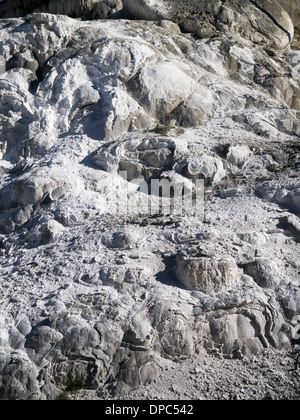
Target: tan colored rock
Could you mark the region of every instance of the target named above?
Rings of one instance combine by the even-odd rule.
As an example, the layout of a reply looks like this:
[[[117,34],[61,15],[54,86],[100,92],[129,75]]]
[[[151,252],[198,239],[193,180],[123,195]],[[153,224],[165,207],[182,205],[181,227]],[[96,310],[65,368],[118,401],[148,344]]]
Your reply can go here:
[[[278,0],[278,2],[287,12],[291,18],[295,27],[295,28],[300,29],[300,0]]]
[[[183,257],[178,260],[176,272],[178,278],[188,289],[197,290],[206,293],[220,290],[223,288],[230,288],[238,282],[240,274],[240,270],[232,257],[218,259],[206,258]]]
[[[256,313],[256,318],[253,314],[251,317],[244,314],[233,314],[223,317],[214,319],[210,323],[211,333],[215,342],[222,345],[224,353],[230,354],[239,351],[249,356],[256,353],[263,348],[263,344],[264,340],[261,341],[260,337],[257,336],[257,330],[265,330],[266,321],[262,314]]]

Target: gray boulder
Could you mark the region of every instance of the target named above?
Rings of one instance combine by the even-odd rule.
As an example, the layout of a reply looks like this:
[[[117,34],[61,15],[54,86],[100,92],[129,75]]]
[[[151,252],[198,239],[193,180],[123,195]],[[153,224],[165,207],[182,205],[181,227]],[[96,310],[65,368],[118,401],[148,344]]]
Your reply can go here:
[[[256,283],[260,286],[264,288],[275,288],[278,284],[280,280],[279,271],[276,262],[265,258],[257,258],[254,262],[247,264],[245,268],[245,273],[253,277]]]
[[[21,351],[15,351],[10,355],[8,355],[4,358],[2,353],[0,364],[1,372],[0,399],[3,400],[34,400],[41,399],[41,395],[37,378],[38,374],[38,369],[33,364],[25,352]]]

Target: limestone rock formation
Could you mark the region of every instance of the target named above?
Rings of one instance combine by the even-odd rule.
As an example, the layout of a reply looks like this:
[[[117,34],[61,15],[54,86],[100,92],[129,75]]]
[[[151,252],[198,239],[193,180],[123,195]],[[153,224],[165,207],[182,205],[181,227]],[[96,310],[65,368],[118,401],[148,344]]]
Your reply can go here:
[[[179,4],[173,1],[165,0],[154,2],[147,0],[124,0],[124,9],[131,15],[138,18],[153,20],[158,19],[168,19],[174,21],[180,25],[183,30],[196,33],[202,38],[214,36],[218,31],[232,31],[250,39],[255,42],[277,48],[283,48],[289,45],[293,38],[294,34],[294,29],[292,21],[285,9],[291,12],[294,18],[295,8],[285,7],[281,7],[280,2],[267,0],[251,1],[243,1],[229,0],[223,1],[215,0],[210,2],[199,0],[188,0]]]
[[[300,215],[299,186],[300,89],[299,52],[294,45],[289,49],[298,9],[288,2],[202,1],[171,2],[124,1],[124,9],[145,20],[125,19],[94,20],[74,19],[61,13],[83,18],[108,16],[106,12],[85,15],[79,2],[60,2],[60,9],[0,20],[0,55],[6,63],[0,77],[0,399],[57,399],[69,384],[77,382],[107,398],[115,398],[155,382],[170,366],[191,375],[186,367],[204,354],[206,359],[227,363],[237,373],[244,362],[267,374],[285,371],[286,379],[272,395],[296,395],[292,367],[278,364],[276,355],[287,354],[298,341],[295,330],[300,311],[299,277]],[[166,194],[160,186],[155,195],[158,208],[153,211],[149,186],[154,179],[170,187]],[[88,6],[108,4],[112,13],[119,8],[118,2],[85,2]],[[204,206],[204,217],[193,215],[187,205]],[[274,355],[271,369],[263,371],[266,352]],[[266,398],[266,390],[257,378],[256,394]],[[245,387],[245,377],[232,373],[240,389]],[[204,186],[204,199],[195,186],[198,181]],[[184,183],[187,189],[176,197],[176,188]],[[0,2],[0,10],[12,2]],[[195,398],[203,397],[194,387]],[[14,13],[22,5],[16,1]]]
[[[67,16],[93,19],[94,18],[107,18],[121,9],[122,9],[122,0],[90,0],[86,1],[80,0],[29,0],[25,1],[17,0],[4,0],[0,5],[0,18],[5,18],[20,17],[30,13],[46,12],[47,13],[67,15]]]
[[[239,269],[234,260],[230,258],[217,259],[209,258],[183,258],[185,257],[179,259],[177,266],[176,272],[179,279],[189,290],[197,290],[206,293],[232,287],[238,282],[240,274]]]

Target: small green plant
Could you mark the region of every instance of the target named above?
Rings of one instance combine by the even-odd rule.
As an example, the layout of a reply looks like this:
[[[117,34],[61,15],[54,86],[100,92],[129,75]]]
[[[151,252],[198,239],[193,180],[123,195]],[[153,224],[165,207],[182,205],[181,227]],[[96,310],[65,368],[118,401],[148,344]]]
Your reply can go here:
[[[173,123],[172,125],[172,120],[171,113],[168,113],[156,112],[156,120],[157,118],[156,124],[152,132],[165,136],[169,134],[170,130],[176,130],[176,135],[179,136],[183,135],[185,131],[182,127],[176,127]]]
[[[84,389],[85,387],[84,381],[80,378],[75,378],[75,379],[71,381],[67,384],[66,388],[65,388],[67,392],[75,392]]]
[[[155,127],[154,128],[154,133],[159,134],[164,136],[168,135],[168,134],[172,127],[168,123],[167,125],[163,124],[158,121]]]
[[[59,401],[68,401],[69,399],[69,393],[64,390],[60,393],[60,394],[58,398]]]
[[[154,128],[153,132],[157,134],[164,135],[164,136],[168,135],[169,131],[176,127],[171,126],[171,115],[170,113],[166,113],[158,112],[157,110],[156,114],[157,122],[155,127]]]
[[[59,400],[69,400],[69,394],[77,392],[81,390],[85,389],[85,385],[84,381],[80,378],[75,378],[74,380],[68,381],[65,387],[61,393],[58,399]]]

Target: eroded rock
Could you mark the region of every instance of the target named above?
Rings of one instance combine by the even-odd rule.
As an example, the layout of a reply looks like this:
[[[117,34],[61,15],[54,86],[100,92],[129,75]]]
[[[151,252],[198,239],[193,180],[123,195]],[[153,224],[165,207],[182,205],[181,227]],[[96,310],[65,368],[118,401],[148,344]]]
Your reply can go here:
[[[156,137],[152,137],[141,140],[128,140],[121,143],[113,143],[110,145],[105,145],[91,155],[92,162],[99,168],[108,172],[116,174],[122,172],[127,172],[127,181],[144,178],[148,182],[153,178],[158,178],[162,172],[172,169],[175,161],[176,151],[176,144],[172,139]]]
[[[299,83],[297,50],[280,50],[289,44],[290,21],[276,2],[234,2],[176,2],[178,15],[162,1],[151,5],[148,12],[159,6],[161,15],[150,15],[159,21],[111,20],[83,21],[60,15],[39,13],[0,22],[0,53],[7,65],[0,77],[0,275],[1,279],[0,360],[0,395],[2,399],[55,399],[67,385],[79,379],[86,387],[101,390],[106,383],[115,397],[154,380],[171,361],[194,360],[203,349],[231,358],[250,356],[270,347],[284,350],[292,346],[293,320],[300,310],[298,281],[299,227],[298,219],[299,121]],[[148,184],[153,178],[186,185],[193,199],[193,181],[205,179],[205,217],[200,220],[183,213],[175,217],[172,213],[148,214],[149,208],[140,206],[142,197],[148,199]],[[144,194],[129,182],[136,179],[147,185]],[[136,10],[141,14],[148,3],[135,1],[130,6],[143,5]],[[297,26],[297,6],[288,10]],[[127,202],[135,206],[135,212],[128,212]],[[118,175],[126,171],[128,184]],[[120,195],[115,195],[115,186],[121,187]],[[119,214],[115,211],[116,205],[124,211]],[[163,198],[171,204],[166,193]]]
[[[233,258],[216,259],[210,258],[194,258],[184,257],[179,259],[177,264],[176,273],[178,278],[189,290],[198,290],[202,292],[207,293],[214,291],[218,291],[223,288],[229,288],[233,286],[239,281],[240,271]]]
[[[278,268],[276,262],[264,258],[260,258],[255,261],[246,265],[245,269],[245,273],[253,277],[256,283],[260,286],[264,288],[275,288],[278,284],[280,280],[280,273]]]
[[[122,8],[122,0],[89,0],[83,3],[79,0],[70,1],[66,0],[61,1],[55,0],[51,0],[47,2],[43,2],[42,0],[20,1],[21,0],[14,1],[8,0],[4,0],[3,4],[0,4],[0,18],[6,18],[19,17],[31,13],[44,12],[48,13],[65,15],[73,17],[98,18],[106,18]]]
[[[279,2],[266,0],[254,1],[245,1],[239,2],[232,0],[224,2],[216,0],[208,3],[200,0],[188,0],[180,5],[176,4],[171,4],[166,0],[153,3],[147,0],[124,0],[124,9],[133,17],[152,20],[167,19],[174,21],[180,25],[184,31],[197,33],[202,38],[210,37],[214,35],[216,30],[218,31],[227,30],[239,33],[255,42],[260,43],[264,42],[270,46],[277,48],[283,48],[289,45],[293,38],[294,32],[293,24],[291,18],[285,10],[280,6]]]

